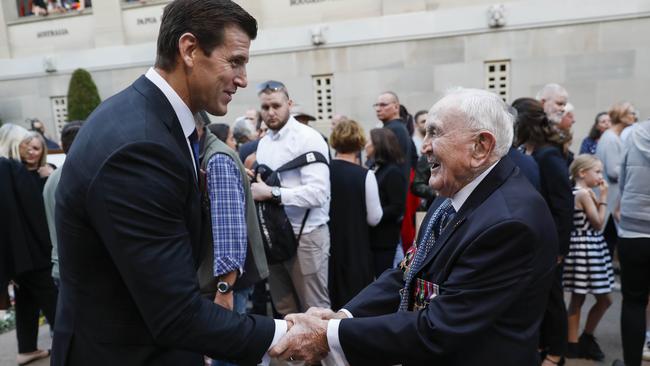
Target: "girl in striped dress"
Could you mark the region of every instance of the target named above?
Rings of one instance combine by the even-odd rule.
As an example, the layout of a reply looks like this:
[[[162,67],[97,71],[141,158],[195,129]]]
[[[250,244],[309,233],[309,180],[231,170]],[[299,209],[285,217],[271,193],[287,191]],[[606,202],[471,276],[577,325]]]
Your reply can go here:
[[[602,162],[593,155],[583,154],[576,157],[570,167],[570,172],[576,183],[573,193],[575,198],[574,215],[574,227],[572,231],[568,255],[565,259],[563,282],[565,290],[572,293],[568,311],[568,334],[569,346],[567,358],[586,358],[602,361],[605,357],[593,335],[599,322],[611,304],[610,294],[614,280],[610,254],[602,233],[606,220],[607,184],[602,177]],[[589,292],[595,296],[596,302],[589,311],[584,331],[578,339],[578,332],[581,310],[585,297]],[[597,198],[593,190],[597,186],[600,191],[600,198]]]

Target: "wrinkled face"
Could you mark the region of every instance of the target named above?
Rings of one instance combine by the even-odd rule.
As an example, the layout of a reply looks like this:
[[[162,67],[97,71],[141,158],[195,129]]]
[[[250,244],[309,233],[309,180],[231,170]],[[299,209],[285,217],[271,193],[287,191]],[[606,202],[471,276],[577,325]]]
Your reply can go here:
[[[597,186],[603,181],[602,170],[602,164],[598,161],[592,168],[580,171],[580,175],[583,180],[588,187],[592,188]]]
[[[426,133],[423,143],[422,152],[426,155],[431,166],[431,174],[429,185],[441,195],[447,197],[451,197],[474,178],[471,166],[472,155],[476,134],[467,128],[464,115],[457,110],[449,108],[438,110],[435,114],[430,112],[426,124]]]
[[[372,106],[375,108],[376,116],[380,121],[385,122],[395,119],[399,118],[399,105],[395,99],[395,97],[390,94],[381,94],[377,99],[376,103]]]
[[[33,169],[38,168],[39,162],[43,153],[43,147],[39,139],[35,138],[30,139],[32,140],[22,142],[19,146],[19,149],[22,162],[26,165],[28,169]]]
[[[601,132],[603,132],[609,128],[611,127],[611,119],[609,115],[608,114],[604,114],[599,117],[597,125],[597,129]]]
[[[425,126],[427,117],[427,114],[420,114],[415,122],[416,127],[421,134],[424,135],[426,132]]]
[[[548,119],[555,123],[559,123],[562,119],[566,105],[568,100],[568,96],[563,93],[557,93],[552,95],[547,99],[543,101],[543,107]]]
[[[198,47],[192,51],[195,62],[188,75],[188,82],[190,105],[190,109],[194,111],[205,110],[211,114],[221,116],[226,114],[228,104],[239,87],[243,88],[247,86],[246,65],[249,59],[249,49],[251,41],[247,34],[237,26],[229,26],[224,29],[224,43],[220,46],[215,48],[210,55],[206,56],[202,50]]]
[[[558,128],[566,131],[570,131],[572,126],[575,122],[575,118],[573,112],[569,112],[565,114],[564,115],[558,125]]]
[[[365,152],[367,157],[369,158],[373,158],[375,150],[374,151],[374,146],[370,138],[366,140],[368,141],[367,142],[365,146]]]
[[[290,114],[290,110],[292,103],[282,91],[275,92],[267,93],[266,92],[259,94],[262,119],[269,129],[276,131],[280,130],[288,121]]]

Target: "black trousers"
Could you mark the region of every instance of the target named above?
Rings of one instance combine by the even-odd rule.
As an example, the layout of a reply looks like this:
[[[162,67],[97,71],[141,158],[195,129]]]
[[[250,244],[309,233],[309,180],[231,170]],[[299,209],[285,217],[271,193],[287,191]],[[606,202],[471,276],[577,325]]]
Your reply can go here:
[[[624,361],[626,366],[641,366],[643,346],[645,340],[646,324],[646,309],[648,302],[650,283],[650,238],[619,238],[618,245],[619,257],[621,268],[621,282],[623,299],[621,313],[621,331]]]
[[[54,327],[58,291],[51,276],[51,268],[46,269],[33,271],[21,274],[14,278],[14,282],[18,285],[15,291],[16,325],[18,348],[18,353],[27,353],[37,350],[38,322],[40,310],[42,310],[50,325]]]
[[[540,332],[540,348],[546,351],[547,354],[563,356],[566,354],[568,343],[568,324],[567,313],[563,295],[562,278],[562,274],[563,268],[561,264],[556,267],[556,272],[552,282],[547,305],[541,325]]]

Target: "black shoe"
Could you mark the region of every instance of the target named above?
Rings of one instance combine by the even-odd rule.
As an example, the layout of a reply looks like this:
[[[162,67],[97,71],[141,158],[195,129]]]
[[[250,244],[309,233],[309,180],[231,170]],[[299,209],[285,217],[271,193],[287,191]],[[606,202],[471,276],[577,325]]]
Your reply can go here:
[[[594,336],[586,333],[584,333],[580,336],[579,341],[580,351],[582,356],[588,359],[591,359],[599,362],[604,360],[605,356],[597,342]]]
[[[578,343],[573,343],[569,342],[568,345],[567,353],[566,353],[565,357],[571,359],[581,358],[582,356],[581,352],[580,351],[580,344]]]

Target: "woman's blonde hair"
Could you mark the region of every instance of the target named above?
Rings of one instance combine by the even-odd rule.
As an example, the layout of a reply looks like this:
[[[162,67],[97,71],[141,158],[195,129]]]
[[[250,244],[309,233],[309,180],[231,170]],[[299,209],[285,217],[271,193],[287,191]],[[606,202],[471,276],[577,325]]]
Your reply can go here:
[[[20,152],[20,143],[27,138],[30,134],[29,130],[14,124],[8,123],[0,127],[0,157],[3,157],[19,161],[21,161]]]
[[[330,137],[330,144],[338,153],[352,153],[360,151],[365,146],[366,142],[365,134],[363,129],[355,120],[345,120],[338,123],[334,128]]]
[[[627,102],[618,102],[609,109],[608,113],[610,117],[612,125],[618,124],[622,122],[622,118],[629,112],[634,112],[634,107],[631,103]]]
[[[43,137],[40,133],[32,131],[29,131],[27,136],[20,142],[23,143],[30,143],[33,139],[37,139],[40,143],[41,145],[41,149],[42,153],[40,158],[38,162],[38,167],[41,167],[46,165],[47,161],[47,146],[45,141]]]
[[[580,154],[575,157],[569,168],[571,176],[574,180],[578,178],[579,171],[588,170],[594,168],[597,164],[602,162],[594,155],[588,154]]]

